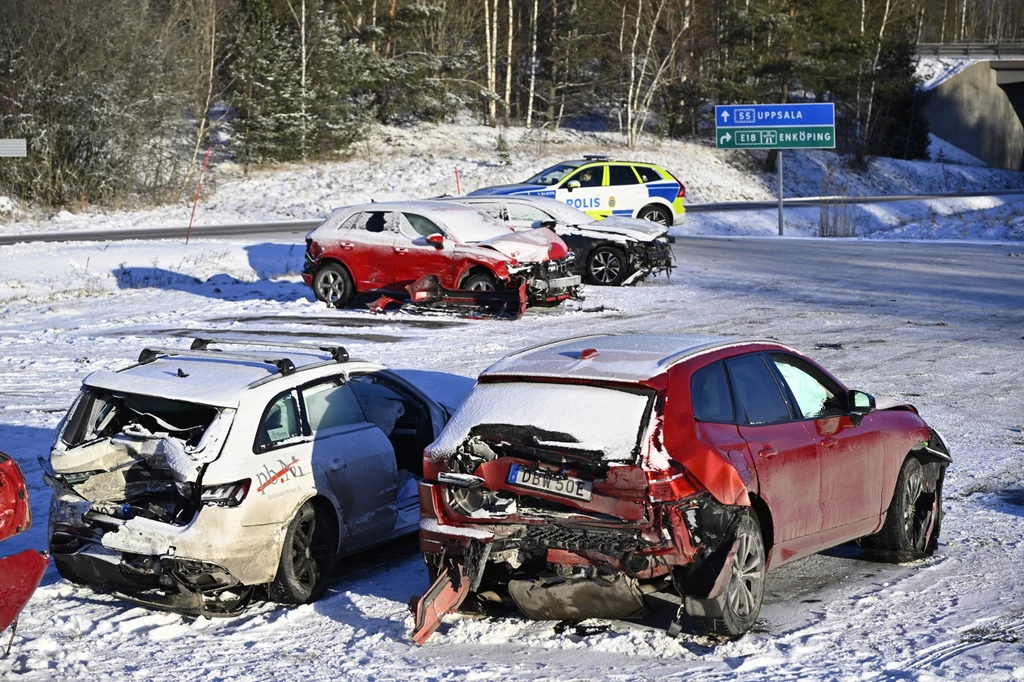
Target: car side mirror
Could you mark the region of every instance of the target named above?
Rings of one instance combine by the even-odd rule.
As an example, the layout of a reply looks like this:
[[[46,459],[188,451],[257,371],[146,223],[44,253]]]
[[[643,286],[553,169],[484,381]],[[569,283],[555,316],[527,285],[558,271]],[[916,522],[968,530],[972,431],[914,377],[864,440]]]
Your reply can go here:
[[[567,186],[568,191],[572,192],[572,191],[581,187],[580,181],[573,180],[568,183]]]
[[[434,233],[427,236],[426,239],[427,243],[436,247],[437,248],[443,248],[444,244],[444,235],[439,233]]]
[[[855,426],[859,426],[865,416],[876,410],[876,402],[874,396],[868,393],[857,390],[849,390],[847,397],[848,412]]]

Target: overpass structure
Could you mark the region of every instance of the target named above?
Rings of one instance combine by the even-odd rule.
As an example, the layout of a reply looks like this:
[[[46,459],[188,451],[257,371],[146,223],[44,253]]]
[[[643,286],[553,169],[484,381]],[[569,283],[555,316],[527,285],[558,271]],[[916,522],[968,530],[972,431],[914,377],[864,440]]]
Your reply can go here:
[[[1009,41],[993,42],[971,41],[961,43],[921,44],[917,46],[919,56],[927,56],[945,59],[961,59],[969,62],[965,67],[928,90],[926,112],[932,133],[984,161],[992,167],[1024,171],[1024,41]]]

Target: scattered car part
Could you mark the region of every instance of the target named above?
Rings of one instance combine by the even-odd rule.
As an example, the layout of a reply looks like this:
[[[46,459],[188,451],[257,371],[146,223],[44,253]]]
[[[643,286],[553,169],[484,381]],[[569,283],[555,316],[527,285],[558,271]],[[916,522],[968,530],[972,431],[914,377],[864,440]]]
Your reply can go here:
[[[0,559],[0,633],[15,625],[19,615],[34,593],[49,563],[49,555],[43,552],[31,549]],[[23,474],[14,459],[0,451],[0,542],[29,529],[32,519],[27,485]]]
[[[519,277],[510,286],[499,289],[493,288],[461,289],[453,290],[443,287],[436,276],[428,275],[407,287],[412,305],[437,310],[468,313],[479,313],[512,319],[517,319],[525,313],[528,299],[526,279]]]

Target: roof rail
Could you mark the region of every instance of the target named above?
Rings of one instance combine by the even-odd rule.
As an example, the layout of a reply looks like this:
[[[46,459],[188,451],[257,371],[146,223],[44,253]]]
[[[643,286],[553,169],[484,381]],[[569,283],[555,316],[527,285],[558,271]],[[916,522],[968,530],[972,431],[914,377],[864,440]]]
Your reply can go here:
[[[327,352],[335,362],[342,363],[347,362],[350,358],[346,348],[342,346],[314,346],[307,344],[272,341],[214,338],[197,338],[192,341],[191,350],[218,350],[209,348],[210,344],[223,345],[262,346],[281,348],[299,349],[308,352]]]
[[[213,354],[220,358],[250,361],[274,366],[283,377],[289,375],[300,369],[304,369],[331,363],[343,363],[349,361],[349,355],[346,349],[340,346],[327,346],[317,347],[304,344],[291,344],[282,342],[195,338],[189,349],[171,348],[145,348],[139,355],[138,364],[146,364],[154,361],[160,357],[209,357]],[[319,362],[303,365],[297,368],[292,359],[285,357],[273,357],[251,353],[226,352],[215,348],[209,348],[210,344],[229,345],[267,346],[299,349],[309,352],[325,352],[330,354],[332,360],[324,363]]]
[[[287,358],[275,358],[251,354],[217,352],[217,357],[222,358],[243,360],[276,366],[278,372],[285,376],[294,373],[296,368],[293,362]],[[154,361],[160,357],[209,357],[209,352],[198,350],[191,350],[172,348],[144,348],[139,355],[138,364],[147,364]]]

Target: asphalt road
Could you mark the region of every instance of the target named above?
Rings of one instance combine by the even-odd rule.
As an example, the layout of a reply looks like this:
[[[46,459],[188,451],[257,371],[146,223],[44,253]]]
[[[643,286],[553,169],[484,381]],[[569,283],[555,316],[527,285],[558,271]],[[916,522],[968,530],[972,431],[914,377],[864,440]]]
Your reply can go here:
[[[25,233],[14,235],[0,235],[0,245],[31,242],[56,242],[155,239],[185,239],[189,231],[186,226],[131,228],[112,230],[79,230],[64,232]],[[789,208],[804,207],[816,207],[824,204],[869,204],[991,196],[1024,196],[1024,190],[986,190],[973,192],[853,197],[813,197],[784,199],[784,206]],[[320,224],[321,220],[306,220],[220,225],[194,225],[190,233],[192,238],[236,237],[258,235],[280,235],[287,234],[300,237]],[[693,213],[704,213],[769,210],[777,207],[777,200],[693,204],[687,205],[687,211]]]

